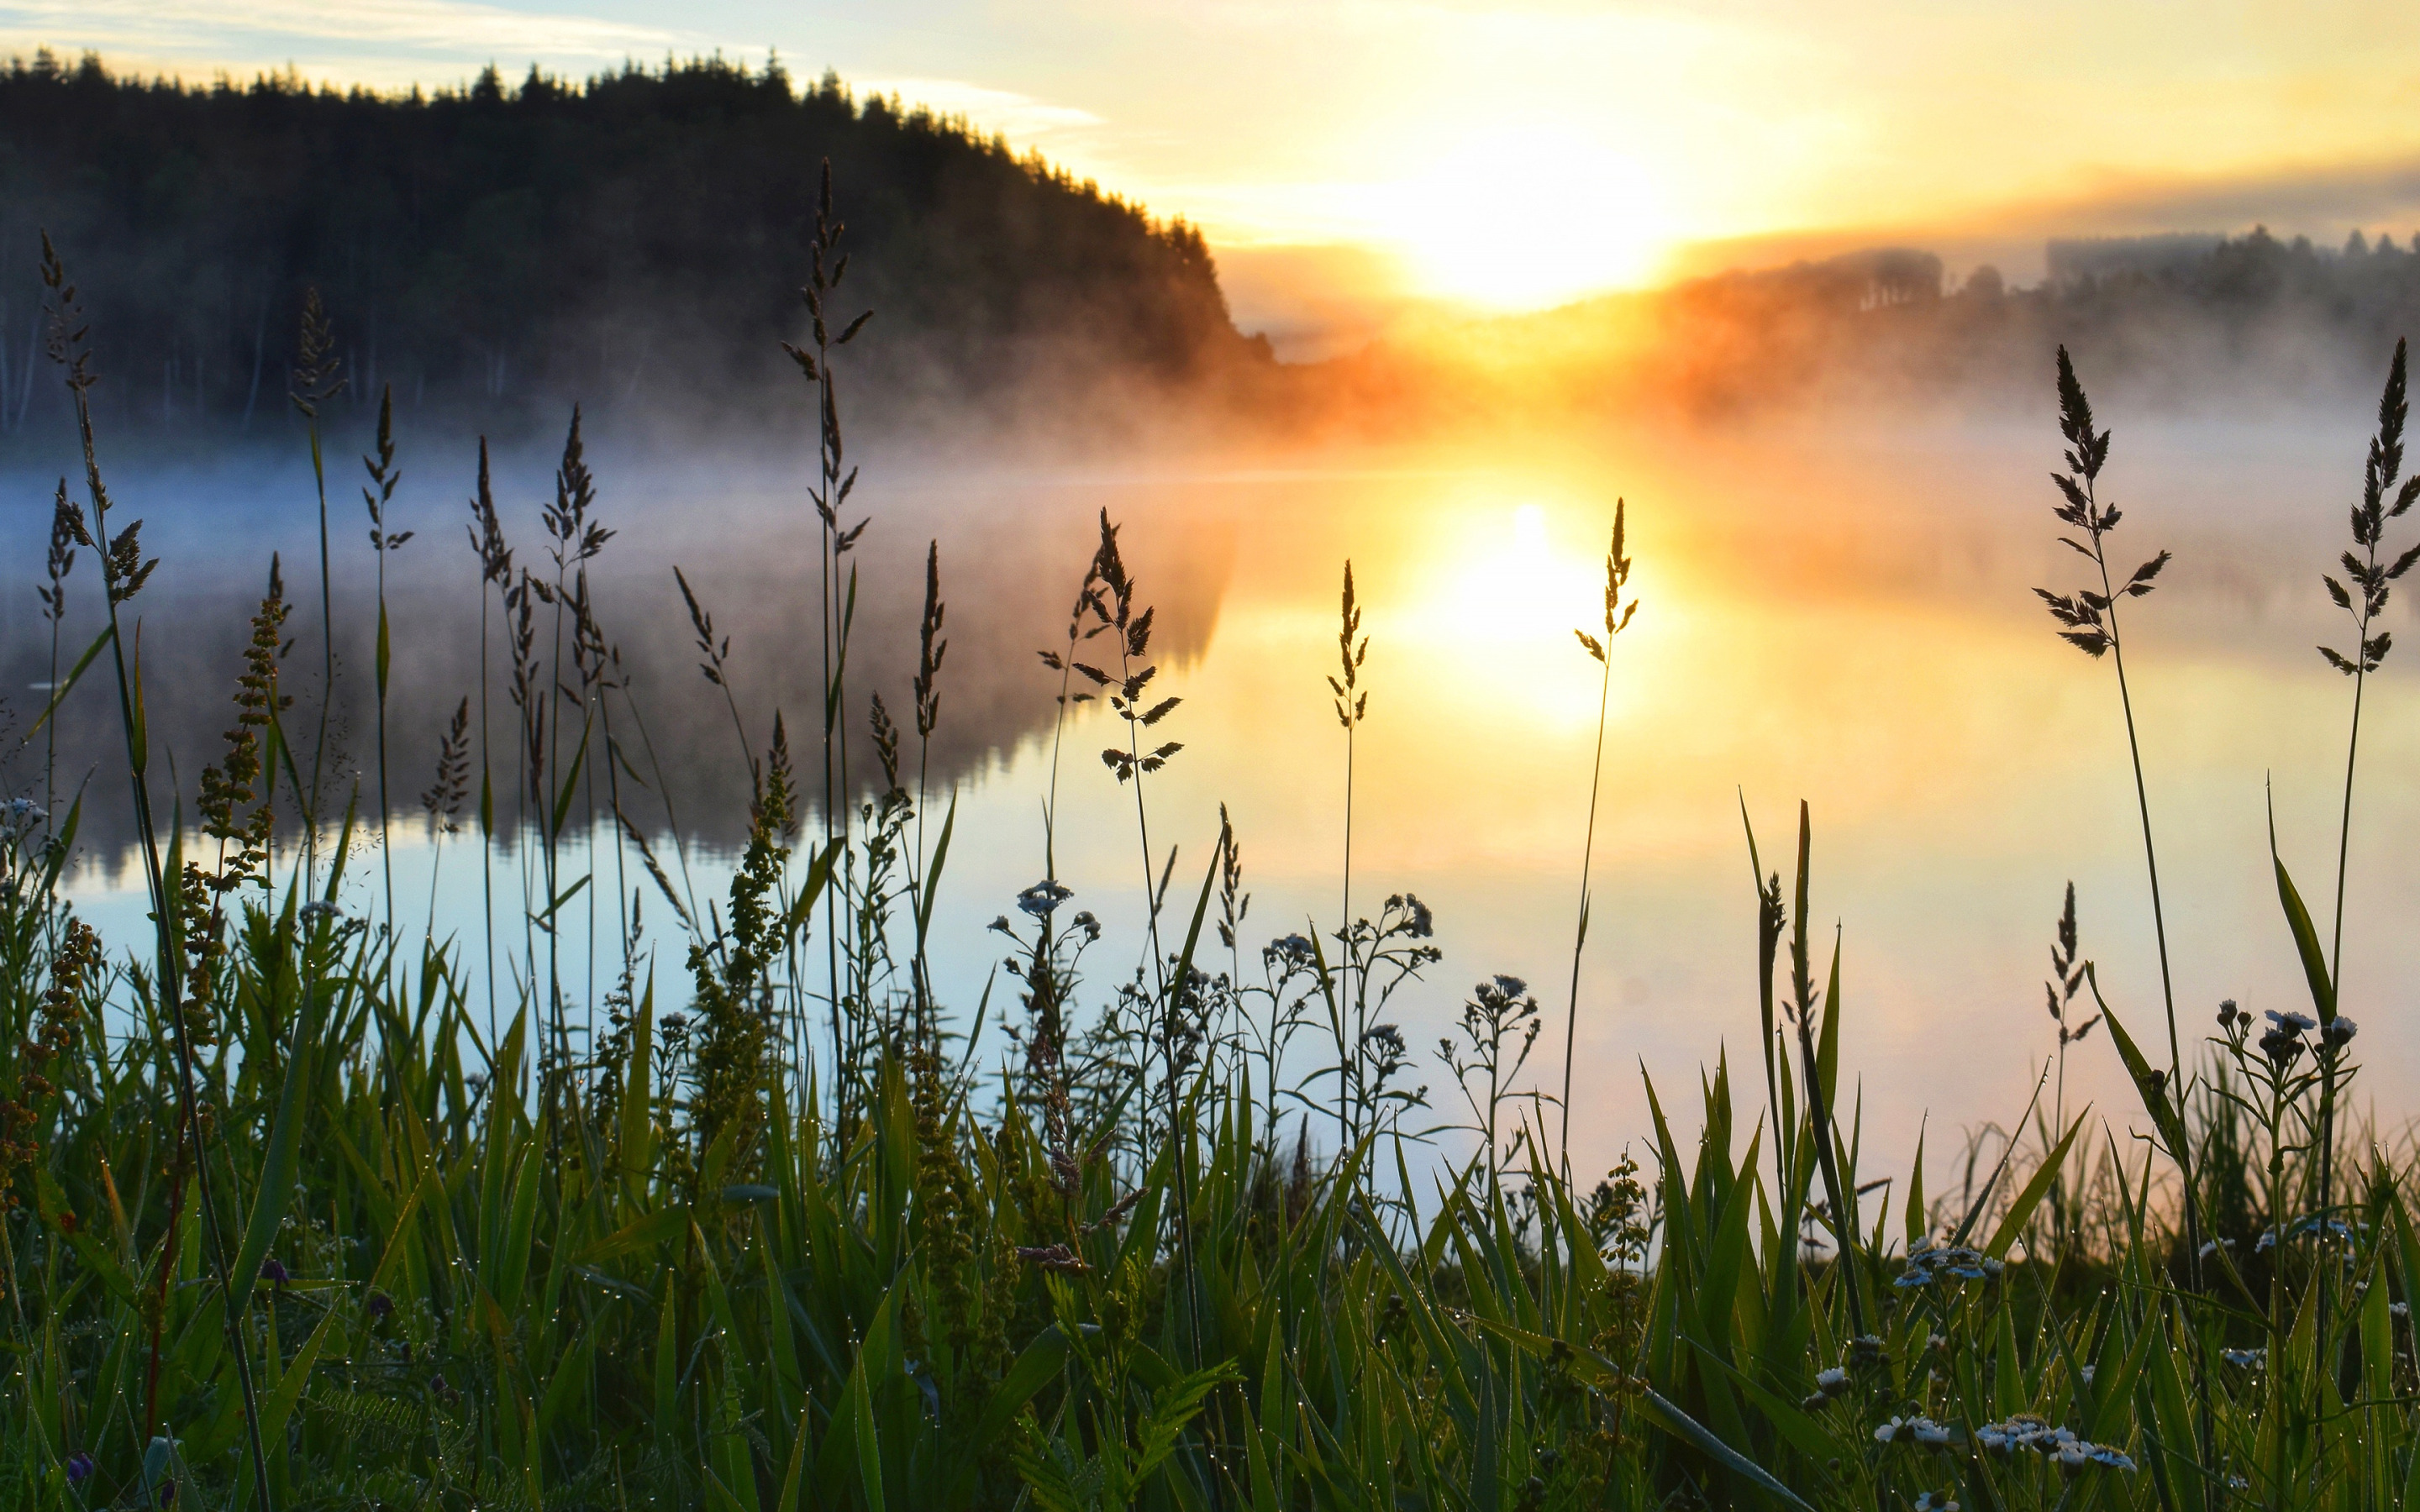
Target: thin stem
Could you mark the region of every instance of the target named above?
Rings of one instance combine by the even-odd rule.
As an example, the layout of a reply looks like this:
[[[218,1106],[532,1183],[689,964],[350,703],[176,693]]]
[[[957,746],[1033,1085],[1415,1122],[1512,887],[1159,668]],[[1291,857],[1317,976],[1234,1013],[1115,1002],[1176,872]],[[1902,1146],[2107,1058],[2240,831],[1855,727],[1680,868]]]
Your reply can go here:
[[[1343,878],[1342,922],[1342,957],[1339,972],[1339,995],[1345,1000],[1352,1001],[1350,980],[1355,949],[1350,901],[1355,779],[1356,772],[1355,722],[1348,722],[1345,784]],[[1359,1121],[1355,1104],[1359,1094],[1357,1062],[1338,1017],[1340,1161],[1353,1146],[1354,1134]]]
[[[376,671],[376,734],[378,748],[380,847],[387,904],[387,929],[393,938],[396,920],[387,730],[388,693],[385,656],[380,655]],[[380,540],[377,563],[378,636],[380,652],[387,644],[387,614],[385,594],[385,548]]]
[[[1607,643],[1602,670],[1600,711],[1592,765],[1590,807],[1584,840],[1583,862],[1571,978],[1561,1093],[1561,1132],[1559,1154],[1565,1181],[1571,1179],[1569,1146],[1578,993],[1582,956],[1590,911],[1593,831],[1597,821],[1605,735],[1609,701],[1611,645]]]
[[[2109,642],[2119,686],[2150,887],[2171,1060],[2170,1077],[2161,1095],[2173,1099],[2179,1111],[2180,1147],[2171,1152],[2180,1174],[2188,1276],[2196,1297],[2203,1289],[2199,1206],[2188,1129],[2181,1115],[2185,1101],[2169,953],[2164,929],[2164,914],[2145,777],[2123,656],[2117,606],[2099,528],[2093,531],[2094,556],[2103,585]],[[2205,1505],[2214,1504],[2217,1492],[2209,1459],[2213,1441],[2212,1409],[2208,1390],[2206,1351],[2198,1328],[2187,1320],[2195,1343],[2192,1354],[2198,1411],[2197,1461],[2203,1473]],[[2086,500],[2096,501],[2088,479]]]
[[[334,676],[329,526],[323,455],[317,408],[309,413],[307,430],[318,510],[318,549],[322,594],[323,680],[305,821],[304,892],[309,894],[315,877],[321,779],[334,695]]]

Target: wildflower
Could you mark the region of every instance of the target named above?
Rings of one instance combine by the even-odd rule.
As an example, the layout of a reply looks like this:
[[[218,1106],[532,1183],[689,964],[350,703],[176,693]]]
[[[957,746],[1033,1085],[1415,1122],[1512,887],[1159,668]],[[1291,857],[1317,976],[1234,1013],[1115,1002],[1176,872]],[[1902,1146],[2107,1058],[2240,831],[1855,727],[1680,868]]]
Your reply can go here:
[[[0,824],[18,828],[30,827],[40,818],[41,807],[30,798],[20,796],[0,805]]]
[[[1088,943],[1096,942],[1103,933],[1102,926],[1096,917],[1090,910],[1078,912],[1071,921],[1072,927],[1084,934]]]
[[[65,1464],[65,1470],[69,1482],[72,1485],[79,1485],[94,1473],[96,1463],[89,1454],[79,1451],[69,1457]]]
[[[280,1287],[287,1285],[291,1279],[290,1274],[278,1259],[272,1257],[262,1261],[259,1273],[259,1279]]]
[[[2135,1462],[2127,1455],[2109,1446],[2089,1446],[2088,1455],[2092,1460],[2102,1465],[2129,1472],[2136,1470]]]
[[[1959,1512],[1960,1503],[1950,1499],[1948,1492],[1936,1493],[1928,1491],[1919,1494],[1914,1504],[1916,1512]]]
[[[2221,1358],[2226,1364],[2249,1370],[2256,1370],[2265,1366],[2266,1348],[2221,1350]]]
[[[1894,1417],[1875,1429],[1873,1435],[1875,1442],[1886,1443],[1905,1439],[1929,1446],[1946,1445],[1952,1441],[1950,1429],[1924,1415],[1912,1418]]]
[[[392,1299],[382,1291],[374,1291],[370,1293],[365,1304],[365,1312],[374,1320],[383,1319],[394,1312],[395,1304]]]
[[[324,900],[314,900],[302,904],[298,911],[300,918],[306,923],[334,919],[341,917],[341,911],[334,903]]]
[[[2277,1241],[2277,1232],[2273,1229],[2263,1232],[2256,1245],[2256,1253],[2264,1253],[2273,1247]]]
[[[1015,1252],[1018,1259],[1048,1271],[1075,1273],[1083,1273],[1091,1268],[1064,1243],[1038,1247],[1017,1246]]]
[[[1017,906],[1031,917],[1047,921],[1061,903],[1073,896],[1073,889],[1047,877],[1017,894]]]
[[[1838,1396],[1846,1393],[1851,1386],[1846,1369],[1838,1367],[1831,1367],[1819,1372],[1816,1381],[1819,1390],[1825,1396]]]
[[[2081,1367],[2080,1373],[2083,1383],[2088,1386],[2093,1383],[2097,1371],[2097,1366],[2093,1365],[2086,1365]]]
[[[2397,1319],[2408,1319],[2410,1313],[2410,1306],[2408,1303],[2402,1302],[2395,1302],[2390,1304],[2389,1309],[2391,1317]]]
[[[991,931],[1009,935],[1012,932],[1010,922],[1004,914],[997,917],[986,927]]]
[[[2280,1012],[2274,1010],[2266,1011],[2265,1016],[2282,1031],[2297,1034],[2305,1033],[2319,1026],[2316,1020],[2298,1011]]]
[[[2327,1026],[2325,1037],[2331,1047],[2339,1047],[2350,1041],[2358,1032],[2357,1023],[2350,1017],[2338,1015]]]

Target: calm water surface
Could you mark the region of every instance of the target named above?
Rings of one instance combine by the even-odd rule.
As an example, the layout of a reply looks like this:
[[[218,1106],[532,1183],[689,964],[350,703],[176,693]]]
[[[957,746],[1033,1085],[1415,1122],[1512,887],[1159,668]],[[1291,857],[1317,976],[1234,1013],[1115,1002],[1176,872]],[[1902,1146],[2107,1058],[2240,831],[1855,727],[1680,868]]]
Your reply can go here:
[[[1227,804],[1244,850],[1251,942],[1336,920],[1345,751],[1327,697],[1342,563],[1353,559],[1371,640],[1352,836],[1356,912],[1402,890],[1433,905],[1445,961],[1399,999],[1400,1020],[1441,1094],[1433,1047],[1481,975],[1526,977],[1550,1009],[1534,1072],[1558,1078],[1600,683],[1572,629],[1595,623],[1615,500],[1626,498],[1640,612],[1614,654],[1590,941],[1580,981],[1575,1155],[1601,1166],[1646,1128],[1642,1070],[1684,1108],[1701,1064],[1756,1057],[1755,907],[1741,800],[1772,863],[1787,856],[1801,796],[1814,812],[1814,914],[1843,941],[1844,1050],[1880,1159],[2020,1114],[2055,1037],[2040,988],[2063,884],[2077,883],[2085,952],[2138,1035],[2158,1038],[2161,986],[2113,670],[2056,642],[2031,586],[2076,587],[2082,562],[2053,544],[2048,423],[1997,431],[1919,424],[1564,438],[1497,449],[942,467],[901,450],[867,456],[852,723],[871,690],[906,714],[926,541],[939,539],[950,645],[933,779],[960,805],[938,919],[945,996],[970,1009],[999,954],[983,926],[1040,875],[1056,682],[1033,652],[1056,641],[1106,509],[1158,624],[1159,691],[1186,700],[1158,731],[1186,748],[1147,788],[1153,837],[1190,899]],[[2350,689],[2311,649],[2340,631],[2317,579],[2341,547],[2364,437],[2352,416],[2120,425],[2110,478],[2127,562],[2169,546],[2179,560],[2126,622],[2184,1033],[2197,1039],[2222,995],[2256,1009],[2306,1006],[2268,869],[2264,782],[2273,782],[2280,842],[2325,927]],[[803,753],[820,679],[811,517],[783,471],[707,455],[618,456],[598,455],[601,517],[621,532],[596,566],[595,599],[631,685],[620,800],[704,898],[724,887],[748,791],[740,733],[699,660],[670,567],[679,563],[727,637],[740,721],[760,747],[778,705]],[[232,458],[125,472],[116,491],[166,561],[140,606],[156,740],[187,779],[214,755],[248,611],[277,549],[296,600],[288,685],[308,695],[317,665],[317,517],[306,471]],[[399,928],[452,933],[478,970],[483,901],[474,839],[433,842],[418,808],[444,718],[479,687],[479,591],[464,528],[468,451],[407,445],[399,519],[421,533],[390,561],[396,672],[388,739]],[[2369,692],[2346,932],[2345,1010],[2362,1021],[2366,1095],[2390,1125],[2415,1110],[2420,701],[2405,661],[2393,657]],[[1064,732],[1059,872],[1111,930],[1094,964],[1104,980],[1132,967],[1144,895],[1132,802],[1097,758],[1119,731],[1092,705]],[[145,925],[124,837],[113,709],[96,680],[61,720],[61,780],[92,784],[76,901],[125,944]],[[367,544],[350,480],[334,499],[339,651],[354,687],[333,713],[340,779],[377,803]],[[0,511],[9,573],[0,660],[19,717],[50,674],[34,594],[51,480],[17,476]],[[605,901],[570,972],[582,1001],[610,985],[621,950],[609,888],[652,890],[605,824],[593,836]],[[542,568],[543,457],[503,465],[499,489],[522,563]],[[2091,1098],[2120,1132],[2135,1114],[2105,1036],[2071,1051],[2070,1104]],[[382,918],[384,860],[373,841],[349,858],[345,906]],[[88,552],[71,576],[70,655],[96,627],[98,579]],[[517,940],[522,855],[494,851],[500,930]],[[652,894],[647,927],[670,996],[681,952]],[[8,768],[11,791],[41,793],[39,745]],[[501,631],[491,640],[490,710],[504,724]]]

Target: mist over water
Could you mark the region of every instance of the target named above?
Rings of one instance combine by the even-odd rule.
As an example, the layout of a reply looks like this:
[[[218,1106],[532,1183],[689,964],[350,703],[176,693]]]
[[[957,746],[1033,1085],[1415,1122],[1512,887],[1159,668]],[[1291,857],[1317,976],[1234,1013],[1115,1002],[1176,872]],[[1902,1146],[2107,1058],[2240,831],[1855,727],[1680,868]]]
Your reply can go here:
[[[907,722],[926,541],[939,539],[949,641],[926,827],[958,806],[934,929],[941,995],[966,1024],[1001,953],[984,926],[1041,873],[1058,679],[1033,655],[1058,642],[1106,508],[1157,625],[1158,692],[1187,701],[1157,731],[1186,748],[1147,787],[1156,872],[1177,845],[1170,911],[1187,916],[1227,804],[1253,900],[1235,968],[1257,977],[1259,942],[1337,920],[1344,745],[1327,703],[1342,563],[1352,557],[1371,642],[1353,835],[1355,912],[1408,890],[1435,907],[1445,961],[1396,1002],[1423,1079],[1447,1095],[1433,1050],[1472,980],[1522,975],[1550,1008],[1531,1073],[1557,1081],[1599,685],[1571,630],[1595,624],[1615,499],[1627,499],[1640,613],[1614,652],[1593,918],[1581,980],[1574,1158],[1603,1165],[1647,1129],[1641,1065],[1674,1106],[1700,1065],[1756,1060],[1755,912],[1739,808],[1744,795],[1769,866],[1787,859],[1799,797],[1813,803],[1815,917],[1841,923],[1845,1064],[1862,1078],[1868,1148],[1890,1169],[1916,1142],[2018,1118],[2055,1037],[2040,991],[2063,884],[2077,883],[2086,956],[2137,1036],[2160,1034],[2158,965],[2114,674],[2057,641],[2030,588],[2073,588],[2081,563],[2053,540],[2050,426],[1903,424],[1876,413],[1730,429],[1595,430],[1472,444],[941,464],[893,443],[862,456],[864,535],[845,721],[861,733],[872,692]],[[2319,585],[2359,481],[2363,410],[2135,424],[2118,408],[2108,486],[2127,513],[2113,552],[2178,552],[2157,596],[2126,609],[2129,656],[2168,896],[2180,1026],[2196,1036],[2224,995],[2257,1011],[2303,1001],[2267,862],[2263,777],[2273,777],[2280,844],[2318,913],[2329,907],[2350,687],[2310,648],[2339,630]],[[618,532],[592,568],[592,594],[644,726],[617,723],[619,803],[697,903],[721,894],[747,822],[748,766],[721,691],[702,678],[675,563],[729,639],[733,697],[755,750],[783,711],[804,790],[818,796],[821,665],[814,518],[798,469],[720,452],[622,454],[597,443],[598,518]],[[287,730],[305,743],[318,670],[318,521],[307,466],[236,452],[115,473],[112,491],[163,563],[140,607],[156,793],[216,757],[250,613],[279,551],[291,601]],[[429,908],[477,969],[485,904],[471,823],[437,847],[418,806],[446,718],[478,689],[479,571],[464,538],[473,447],[406,437],[393,527],[419,532],[388,563],[395,668],[389,734],[398,931],[418,937]],[[2420,1038],[2402,1033],[2420,947],[2399,925],[2420,899],[2405,840],[2419,822],[2420,708],[2394,658],[2369,690],[2350,875],[2344,1008],[2365,1025],[2363,1099],[2391,1126],[2412,1112]],[[1109,927],[1082,1000],[1096,1005],[1140,961],[1145,875],[1132,802],[1098,757],[1124,731],[1089,704],[1064,729],[1057,871]],[[139,872],[127,863],[122,748],[99,678],[75,692],[58,725],[61,782],[87,793],[73,896],[121,949],[144,923]],[[371,562],[350,455],[330,463],[340,680],[334,785],[376,810]],[[611,825],[604,764],[592,780],[599,819],[565,862],[599,879],[565,945],[575,1011],[611,987],[624,949],[611,888],[642,893],[659,994],[682,995],[682,933]],[[40,705],[50,647],[34,595],[54,477],[18,473],[0,495],[10,582],[0,601],[0,673],[19,729]],[[529,848],[516,844],[504,642],[495,625],[489,674],[500,841],[492,852],[497,935],[517,943]],[[522,565],[543,566],[536,519],[552,457],[500,456],[495,489]],[[2138,1115],[2104,1037],[2071,1051],[2069,1104],[2095,1098],[2115,1127]],[[382,919],[385,896],[374,819],[358,827],[341,902]],[[98,628],[99,576],[88,550],[70,577],[69,658]],[[41,795],[40,742],[4,769],[10,793]],[[861,738],[850,760],[861,792],[875,764]]]

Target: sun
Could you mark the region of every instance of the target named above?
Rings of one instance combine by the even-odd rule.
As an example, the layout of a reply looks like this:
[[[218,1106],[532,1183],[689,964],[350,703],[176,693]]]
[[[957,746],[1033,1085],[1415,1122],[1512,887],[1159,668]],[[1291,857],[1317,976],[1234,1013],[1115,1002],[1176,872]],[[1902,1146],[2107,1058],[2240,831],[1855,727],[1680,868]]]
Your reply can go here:
[[[1382,235],[1394,243],[1422,292],[1506,311],[1543,308],[1601,290],[1634,285],[1652,272],[1672,239],[1661,187],[1641,162],[1567,132],[1527,127],[1465,140],[1388,189],[1381,201]]]

